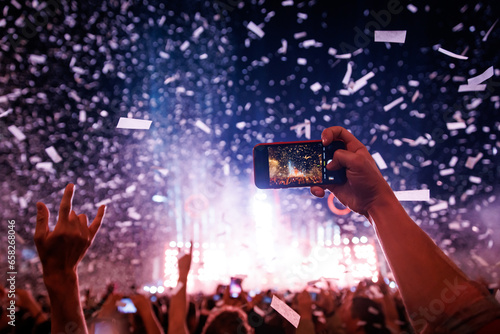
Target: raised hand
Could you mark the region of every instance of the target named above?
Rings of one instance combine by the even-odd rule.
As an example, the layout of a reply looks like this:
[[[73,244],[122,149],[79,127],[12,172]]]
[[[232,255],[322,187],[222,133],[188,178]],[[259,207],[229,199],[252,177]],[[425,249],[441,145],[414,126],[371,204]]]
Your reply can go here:
[[[375,204],[375,202],[382,199],[383,195],[394,196],[390,187],[381,174],[375,162],[365,146],[349,132],[344,128],[336,126],[323,130],[322,137],[323,145],[327,145],[336,140],[340,140],[344,142],[346,146],[346,150],[337,150],[334,154],[332,161],[327,166],[327,170],[335,170],[344,167],[346,168],[347,182],[343,184],[323,186],[315,186],[311,188],[311,193],[319,198],[325,196],[325,189],[332,191],[342,204],[354,211],[368,217],[368,212]]]
[[[77,267],[93,240],[102,222],[105,212],[105,206],[100,207],[95,218],[90,226],[88,224],[88,217],[84,214],[77,215],[72,209],[72,202],[74,191],[74,184],[68,184],[65,190],[61,201],[58,220],[53,231],[49,231],[48,223],[50,215],[48,209],[44,203],[40,202],[37,203],[37,220],[34,238],[38,253],[42,264],[45,277],[57,274],[76,273]]]

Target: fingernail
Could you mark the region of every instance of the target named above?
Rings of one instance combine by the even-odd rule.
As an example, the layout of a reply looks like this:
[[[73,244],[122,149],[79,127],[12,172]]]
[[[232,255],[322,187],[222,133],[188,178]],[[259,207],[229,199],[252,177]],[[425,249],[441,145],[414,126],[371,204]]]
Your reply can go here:
[[[42,209],[42,204],[39,202],[37,202],[36,205],[37,211],[41,211]]]

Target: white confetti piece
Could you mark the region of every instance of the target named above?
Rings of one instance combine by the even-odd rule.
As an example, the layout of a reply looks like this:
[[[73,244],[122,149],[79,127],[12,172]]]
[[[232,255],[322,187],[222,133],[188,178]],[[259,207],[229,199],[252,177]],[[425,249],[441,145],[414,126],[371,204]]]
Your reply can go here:
[[[300,315],[291,308],[289,306],[274,295],[273,296],[272,301],[270,306],[275,310],[288,321],[296,328],[298,327],[300,320]]]
[[[281,40],[282,46],[278,49],[278,53],[282,54],[286,54],[287,52],[287,48],[288,44],[287,40],[283,39]]]
[[[177,286],[171,291],[171,294],[172,296],[177,295],[178,292],[182,289],[184,285],[183,282],[178,282]]]
[[[9,109],[5,111],[3,111],[0,107],[0,118],[1,118],[5,117],[11,113],[12,113],[13,109]]]
[[[499,19],[497,19],[490,28],[485,35],[482,40],[484,42],[486,42],[490,34],[496,25],[498,23]]]
[[[236,126],[239,130],[243,130],[245,128],[246,124],[246,122],[242,121],[237,123],[236,122]]]
[[[412,87],[418,87],[420,83],[418,82],[420,81],[413,80],[409,80],[408,85]]]
[[[478,184],[482,183],[482,179],[480,177],[474,176],[469,176],[469,181],[472,183]]]
[[[448,209],[448,202],[440,202],[440,203],[430,206],[429,209],[430,212],[435,212]]]
[[[307,36],[307,32],[299,32],[294,34],[294,39],[299,39],[303,38]]]
[[[185,51],[189,48],[190,44],[190,42],[188,41],[184,41],[181,45],[179,49],[184,52]]]
[[[467,84],[471,86],[473,86],[478,85],[492,77],[494,74],[494,70],[493,65],[486,70],[486,71],[479,75],[474,77],[467,80]]]
[[[336,53],[335,58],[340,59],[349,59],[353,56],[352,55],[351,53],[346,53],[348,54],[341,54],[337,55]]]
[[[390,110],[396,106],[404,101],[404,97],[399,97],[399,98],[384,106],[383,108],[385,112],[389,111]]]
[[[54,163],[58,163],[62,161],[62,159],[61,157],[53,146],[51,146],[45,149],[46,152],[53,161]]]
[[[457,162],[458,162],[458,157],[454,156],[453,156],[450,161],[449,164],[450,167],[455,167]]]
[[[460,85],[459,88],[458,92],[462,92],[479,91],[484,91],[486,88],[486,84],[481,84],[479,85]]]
[[[247,29],[251,31],[257,35],[260,38],[264,37],[265,34],[263,30],[254,23],[255,22],[250,21],[247,26]]]
[[[430,199],[430,190],[428,189],[423,189],[421,190],[396,191],[394,192],[396,196],[399,201],[429,201]]]
[[[447,129],[451,131],[454,130],[465,129],[466,127],[466,123],[464,122],[451,122],[446,124],[447,125]]]
[[[113,202],[112,201],[111,199],[105,199],[95,204],[96,207],[99,207],[103,205],[107,205]]]
[[[26,139],[26,137],[22,131],[14,125],[10,125],[8,128],[9,131],[20,141],[22,141]]]
[[[43,64],[46,62],[47,58],[47,56],[45,55],[39,55],[31,54],[29,57],[29,62],[32,64]]]
[[[438,52],[440,52],[448,56],[458,59],[463,60],[467,60],[468,58],[468,57],[460,55],[454,53],[444,49],[440,47],[439,46]]]
[[[290,130],[294,130],[296,133],[298,138],[299,138],[304,134],[307,139],[311,139],[311,123],[310,121],[306,119],[304,123],[300,123],[291,127],[290,126]]]
[[[457,32],[462,30],[464,26],[463,23],[460,23],[458,24],[452,28],[453,33],[454,32]]]
[[[205,27],[201,26],[199,27],[194,31],[192,36],[196,39],[200,37],[199,36],[203,33],[204,29],[204,28]]]
[[[209,134],[211,133],[211,129],[204,123],[200,120],[198,120],[195,122],[195,126],[196,126],[206,133]]]
[[[418,9],[415,5],[411,4],[408,4],[407,7],[408,10],[413,13],[417,13]]]
[[[378,152],[371,155],[377,164],[379,168],[379,169],[384,170],[382,169],[387,169],[387,165],[382,156]]]
[[[455,172],[453,168],[448,168],[450,169],[443,169],[439,171],[441,172],[439,172],[441,176],[446,176],[454,174],[454,172]]]
[[[337,50],[335,48],[331,48],[331,46],[328,50],[328,54],[332,56],[335,56],[337,54]]]
[[[35,167],[40,170],[48,172],[52,172],[54,171],[53,167],[53,163],[51,162],[38,162]]]
[[[297,61],[298,64],[301,65],[306,65],[307,63],[307,59],[305,58],[298,58]]]
[[[311,90],[316,93],[318,91],[322,88],[322,85],[318,82],[315,83],[310,86],[310,88]]]
[[[351,78],[352,72],[352,62],[348,62],[347,65],[347,69],[344,77],[342,81],[342,83],[346,86],[348,85]]]
[[[118,123],[116,128],[129,129],[134,129],[147,130],[150,128],[152,121],[139,119],[121,117]]]
[[[289,6],[293,6],[294,4],[293,0],[285,0],[287,1],[282,1],[282,3],[281,3],[283,7]]]
[[[371,306],[368,307],[368,312],[372,314],[377,315],[379,314],[379,311],[375,308]]]
[[[375,30],[374,37],[374,41],[377,42],[398,43],[405,43],[406,35],[407,31],[405,30]]]
[[[477,162],[483,157],[483,153],[480,152],[476,157],[468,157],[467,161],[466,162],[465,167],[469,169],[473,169]]]

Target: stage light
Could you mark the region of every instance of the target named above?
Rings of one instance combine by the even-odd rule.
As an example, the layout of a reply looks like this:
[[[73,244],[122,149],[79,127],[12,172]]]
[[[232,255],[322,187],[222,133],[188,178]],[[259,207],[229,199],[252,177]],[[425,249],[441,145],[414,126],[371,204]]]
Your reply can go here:
[[[194,243],[194,248],[199,248],[200,246],[201,245],[197,242]]]
[[[171,241],[169,244],[169,246],[173,248],[176,247],[176,242],[175,241]]]
[[[394,282],[390,282],[389,285],[390,288],[396,288],[396,283]]]
[[[178,242],[177,245],[177,247],[182,248],[184,245],[184,243],[182,242]]]
[[[362,236],[360,239],[361,243],[367,243],[368,242],[368,238],[366,236]]]
[[[161,294],[162,293],[164,292],[164,287],[162,286],[158,286],[157,288],[157,292]]]
[[[347,245],[348,245],[350,241],[349,240],[348,238],[344,238],[343,241],[344,244]]]
[[[149,292],[152,294],[155,294],[157,292],[157,288],[154,286],[151,287]]]
[[[357,237],[353,237],[351,240],[353,244],[358,244],[359,242],[359,238]]]
[[[144,285],[143,290],[149,292],[150,291],[150,287],[149,286],[145,286]]]
[[[267,199],[267,194],[261,191],[259,191],[254,195],[254,199],[262,201],[266,199]]]

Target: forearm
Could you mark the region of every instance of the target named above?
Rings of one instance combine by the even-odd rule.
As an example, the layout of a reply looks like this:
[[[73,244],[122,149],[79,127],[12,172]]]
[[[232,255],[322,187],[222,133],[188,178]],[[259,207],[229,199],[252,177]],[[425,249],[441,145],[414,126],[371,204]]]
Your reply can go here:
[[[187,295],[186,291],[187,279],[187,274],[181,274],[178,281],[178,285],[182,283],[182,286],[178,292],[174,295],[171,298],[170,308],[168,316],[169,316],[169,325],[168,334],[188,334],[188,331],[186,323],[187,307]]]
[[[161,326],[152,309],[150,308],[142,312],[141,317],[145,326],[147,334],[163,334],[164,332]]]
[[[44,282],[47,288],[51,304],[51,329],[53,333],[64,333],[69,332],[85,334],[88,333],[82,308],[80,301],[78,278],[76,273],[68,273],[63,275],[44,276]]]
[[[450,312],[462,298],[461,293],[470,286],[468,278],[439,248],[427,234],[414,223],[392,193],[383,196],[369,212],[369,219],[374,226],[380,243],[398,284],[404,302],[408,312],[414,323],[419,322],[421,327],[439,325],[443,318],[451,314],[446,314],[450,305]],[[481,298],[480,292],[474,290],[469,298]],[[434,308],[440,311],[429,314],[429,309]]]

